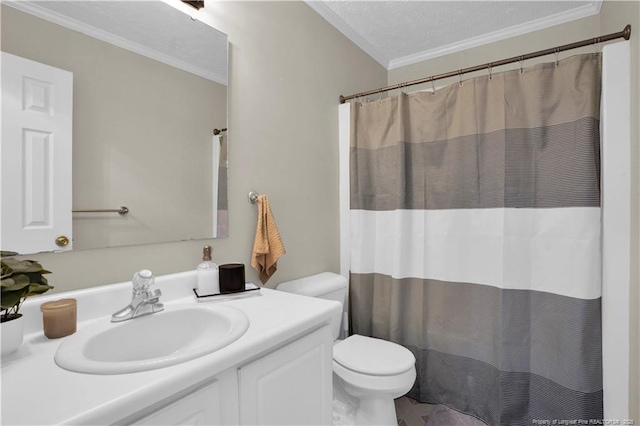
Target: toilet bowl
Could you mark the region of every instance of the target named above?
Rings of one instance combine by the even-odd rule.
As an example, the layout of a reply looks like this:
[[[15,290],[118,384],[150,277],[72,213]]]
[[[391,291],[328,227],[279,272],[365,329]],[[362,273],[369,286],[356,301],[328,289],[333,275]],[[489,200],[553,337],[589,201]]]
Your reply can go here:
[[[354,423],[358,425],[397,425],[394,400],[408,392],[416,379],[415,358],[411,352],[403,347],[394,343],[378,339],[357,335],[353,335],[334,345],[333,366],[334,376],[347,394],[357,399]]]
[[[333,355],[334,403],[334,424],[379,425],[397,425],[394,400],[408,392],[413,385],[416,377],[415,358],[411,351],[397,344],[380,339],[358,335],[352,335],[343,340],[338,340],[341,318],[336,317],[332,325],[334,338]],[[326,272],[301,279],[282,283],[277,286],[277,290],[313,297],[336,300],[344,305],[347,287],[347,279],[336,274]]]

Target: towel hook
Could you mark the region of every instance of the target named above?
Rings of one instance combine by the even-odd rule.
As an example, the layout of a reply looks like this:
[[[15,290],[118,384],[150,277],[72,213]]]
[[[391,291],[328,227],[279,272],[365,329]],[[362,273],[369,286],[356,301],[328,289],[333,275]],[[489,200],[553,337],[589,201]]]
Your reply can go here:
[[[255,204],[257,203],[259,194],[255,191],[253,190],[248,193],[248,200],[250,204]]]

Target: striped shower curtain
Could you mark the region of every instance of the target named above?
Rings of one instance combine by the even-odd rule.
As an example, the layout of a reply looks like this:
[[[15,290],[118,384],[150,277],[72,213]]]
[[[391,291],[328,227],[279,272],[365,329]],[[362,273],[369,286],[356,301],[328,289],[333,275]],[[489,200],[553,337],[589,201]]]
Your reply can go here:
[[[580,424],[602,418],[600,180],[599,118],[601,58],[597,53],[468,80],[433,92],[419,92],[366,103],[352,102],[350,134],[351,308],[352,332],[382,338],[402,344],[415,354],[418,379],[408,395],[422,402],[444,404],[494,425],[562,424]]]

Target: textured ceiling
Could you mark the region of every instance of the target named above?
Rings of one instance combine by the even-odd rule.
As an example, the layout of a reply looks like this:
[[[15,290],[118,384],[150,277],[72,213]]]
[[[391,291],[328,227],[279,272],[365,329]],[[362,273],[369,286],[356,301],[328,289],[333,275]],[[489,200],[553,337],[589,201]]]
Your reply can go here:
[[[84,33],[151,57],[224,84],[227,80],[227,36],[211,27],[197,20],[192,20],[190,16],[162,1],[19,1],[6,4]]]
[[[599,12],[602,1],[395,1],[306,1],[310,6],[385,67],[394,68],[456,51],[588,16]]]
[[[495,1],[412,1],[402,0],[382,1],[378,0],[334,1],[307,0],[307,4],[381,64],[390,69],[548,27],[598,13],[603,0],[587,1],[515,1],[511,0]],[[226,85],[227,78],[227,39],[225,35],[201,22],[192,20],[185,14],[164,3],[181,3],[177,0],[129,1],[20,1],[7,4],[64,25],[61,21],[80,23],[80,27],[94,29],[125,49],[127,44],[139,53],[150,52],[154,59],[168,58],[169,63]],[[118,44],[117,40],[126,40],[126,45]]]

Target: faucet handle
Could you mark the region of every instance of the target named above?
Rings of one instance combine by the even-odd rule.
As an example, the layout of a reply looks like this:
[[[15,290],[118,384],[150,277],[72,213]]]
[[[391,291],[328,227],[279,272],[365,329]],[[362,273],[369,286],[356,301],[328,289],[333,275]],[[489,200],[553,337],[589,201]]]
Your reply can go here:
[[[150,270],[144,269],[135,273],[132,280],[133,290],[135,294],[139,294],[139,293],[148,291],[149,287],[153,285],[155,280],[153,274]]]

